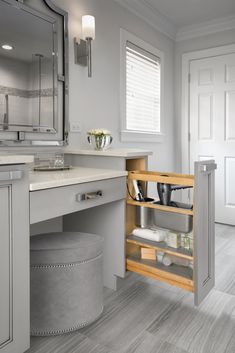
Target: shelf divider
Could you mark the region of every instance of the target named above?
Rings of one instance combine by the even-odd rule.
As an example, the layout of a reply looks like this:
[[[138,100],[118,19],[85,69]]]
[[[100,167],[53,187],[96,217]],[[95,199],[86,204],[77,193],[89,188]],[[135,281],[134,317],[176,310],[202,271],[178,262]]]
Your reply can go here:
[[[169,206],[162,205],[150,203],[151,202],[142,202],[133,200],[128,198],[127,200],[127,204],[129,205],[146,207],[151,208],[157,209],[168,212],[176,213],[180,214],[191,215],[193,216],[193,210],[186,209]]]
[[[145,247],[158,250],[168,254],[192,261],[193,261],[193,256],[191,252],[191,251],[181,248],[176,249],[171,247],[168,247],[165,242],[158,242],[149,240],[139,237],[132,235],[128,235],[126,239],[127,243],[136,245],[141,247]]]
[[[128,174],[128,179],[131,180],[136,180],[152,182],[158,182],[162,183],[179,185],[188,186],[194,186],[194,176],[192,175],[188,175],[172,173],[165,173],[146,171],[130,171]]]
[[[192,276],[192,270],[188,268],[184,268],[181,266],[173,265],[166,269],[164,265],[160,264],[155,261],[151,260],[144,260],[139,258],[135,256],[128,255],[126,260],[126,264],[127,270],[161,281],[192,292],[194,291],[194,288]]]

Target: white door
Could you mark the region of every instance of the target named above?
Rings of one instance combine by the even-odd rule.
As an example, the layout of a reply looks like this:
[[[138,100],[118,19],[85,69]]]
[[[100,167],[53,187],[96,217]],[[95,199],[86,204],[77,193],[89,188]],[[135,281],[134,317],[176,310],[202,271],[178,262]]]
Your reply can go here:
[[[235,53],[194,60],[190,61],[190,91],[189,95],[190,133],[190,172],[193,172],[193,162],[199,160],[214,159],[218,166],[216,173],[215,188],[215,220],[217,222],[235,225]]]

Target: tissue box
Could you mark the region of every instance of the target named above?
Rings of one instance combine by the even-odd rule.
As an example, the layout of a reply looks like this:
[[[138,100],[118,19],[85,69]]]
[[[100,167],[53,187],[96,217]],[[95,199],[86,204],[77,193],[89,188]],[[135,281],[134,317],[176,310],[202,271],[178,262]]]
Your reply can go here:
[[[141,248],[141,259],[156,260],[156,251],[155,249],[147,248]]]

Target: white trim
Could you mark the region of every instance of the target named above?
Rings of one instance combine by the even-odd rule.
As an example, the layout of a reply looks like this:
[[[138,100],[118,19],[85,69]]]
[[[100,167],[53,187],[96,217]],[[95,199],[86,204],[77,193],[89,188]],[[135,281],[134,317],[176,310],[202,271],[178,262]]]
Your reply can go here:
[[[165,129],[164,114],[164,57],[164,53],[150,44],[131,33],[121,28],[120,31],[120,121],[121,141],[126,142],[130,141],[149,142],[162,142]],[[160,127],[160,133],[156,134],[140,132],[132,131],[134,132],[128,130],[128,135],[126,128],[126,42],[129,41],[143,49],[155,55],[160,58],[161,64],[161,98]],[[158,136],[163,136],[159,139]],[[152,139],[154,135],[154,140]],[[139,139],[136,138],[139,137]]]
[[[203,36],[215,33],[221,32],[226,30],[230,30],[235,28],[235,15],[231,15],[231,16],[220,18],[214,20],[201,23],[198,23],[193,25],[181,27],[178,31],[176,35],[176,41],[180,41]]]
[[[158,31],[162,33],[168,37],[174,40],[175,40],[176,34],[176,26],[172,23],[154,7],[149,4],[146,0],[114,0],[122,6],[126,8],[140,18],[145,21],[149,25]]]
[[[181,117],[182,115],[181,122],[181,145],[182,167],[182,173],[189,173],[189,146],[190,148],[189,139],[189,118],[190,120],[189,113],[189,84],[190,62],[193,60],[212,57],[229,54],[231,53],[235,53],[235,44],[223,46],[187,53],[182,55],[182,93],[181,108],[182,112]]]

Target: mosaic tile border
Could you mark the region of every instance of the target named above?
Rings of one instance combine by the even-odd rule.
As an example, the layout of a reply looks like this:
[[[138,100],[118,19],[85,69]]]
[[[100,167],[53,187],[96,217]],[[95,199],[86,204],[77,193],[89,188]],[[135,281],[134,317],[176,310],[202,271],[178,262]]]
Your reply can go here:
[[[54,95],[57,96],[58,92],[58,90],[57,89],[53,90],[52,88],[42,89],[41,91],[37,90],[24,90],[16,88],[11,87],[3,86],[0,85],[0,94],[18,97],[27,98],[36,98],[40,96],[43,97],[53,97]]]

